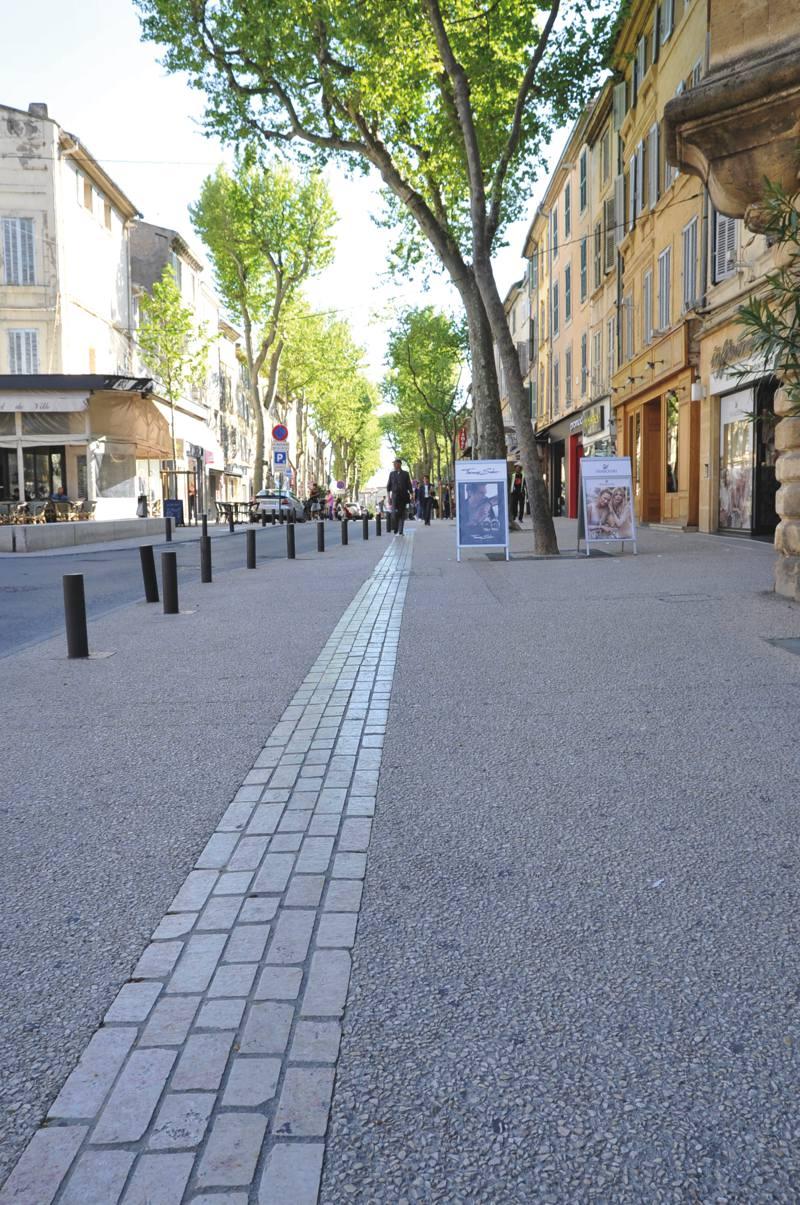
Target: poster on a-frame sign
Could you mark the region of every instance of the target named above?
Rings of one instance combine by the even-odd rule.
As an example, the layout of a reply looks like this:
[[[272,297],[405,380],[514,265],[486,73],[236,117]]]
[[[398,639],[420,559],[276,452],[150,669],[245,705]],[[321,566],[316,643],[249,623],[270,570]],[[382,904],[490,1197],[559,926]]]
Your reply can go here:
[[[593,545],[608,543],[620,545],[623,549],[626,542],[631,543],[635,555],[637,550],[635,518],[634,513],[631,462],[629,457],[602,458],[593,456],[580,459],[580,495],[579,502],[577,554],[583,539],[587,557]]]

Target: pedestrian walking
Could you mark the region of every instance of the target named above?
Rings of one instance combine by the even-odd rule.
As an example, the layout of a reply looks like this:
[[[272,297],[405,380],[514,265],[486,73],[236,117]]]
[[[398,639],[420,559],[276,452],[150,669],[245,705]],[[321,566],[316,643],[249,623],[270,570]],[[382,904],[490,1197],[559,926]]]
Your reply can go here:
[[[521,522],[524,519],[526,490],[523,474],[521,468],[516,468],[512,481],[510,495],[510,517],[512,521],[517,519]]]
[[[399,458],[394,460],[394,466],[387,483],[387,494],[390,498],[394,517],[395,534],[403,534],[407,508],[412,495],[412,485],[410,474],[402,468],[402,463]]]
[[[442,495],[442,516],[445,520],[449,520],[451,517],[451,498],[449,485],[445,484]]]
[[[425,475],[422,482],[419,487],[419,501],[421,505],[423,521],[425,526],[430,526],[432,512],[434,501],[434,490],[430,480],[429,476]]]
[[[196,523],[197,519],[197,487],[194,478],[190,476],[188,480],[187,493],[188,491],[188,518],[191,523],[193,517]]]

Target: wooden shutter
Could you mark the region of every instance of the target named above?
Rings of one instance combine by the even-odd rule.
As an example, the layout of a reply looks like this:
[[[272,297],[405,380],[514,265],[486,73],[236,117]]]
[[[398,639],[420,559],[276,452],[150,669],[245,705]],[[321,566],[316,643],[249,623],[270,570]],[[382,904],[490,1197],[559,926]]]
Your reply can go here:
[[[613,220],[614,241],[617,245],[624,238],[625,210],[625,176],[621,173],[615,177],[614,185]]]
[[[654,8],[652,38],[652,60],[653,64],[658,62],[660,47],[660,28],[661,16],[659,3],[655,3]]]
[[[613,120],[614,130],[618,131],[621,127],[624,121],[626,110],[626,84],[624,81],[614,87],[613,96]]]
[[[649,131],[647,141],[647,160],[649,181],[648,196],[649,209],[654,209],[657,203],[659,194],[659,158],[660,154],[659,141],[659,129],[658,124],[654,123]]]
[[[735,272],[737,244],[737,223],[736,219],[716,212],[715,217],[714,240],[714,282],[727,278]]]

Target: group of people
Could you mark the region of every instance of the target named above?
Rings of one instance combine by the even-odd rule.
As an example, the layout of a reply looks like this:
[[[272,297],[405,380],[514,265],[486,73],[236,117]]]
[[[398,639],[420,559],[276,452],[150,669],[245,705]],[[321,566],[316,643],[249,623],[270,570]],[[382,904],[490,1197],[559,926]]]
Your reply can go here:
[[[401,459],[395,459],[393,469],[389,476],[386,497],[379,502],[378,509],[381,514],[388,510],[392,514],[395,531],[401,535],[412,503],[416,517],[422,520],[425,526],[430,526],[432,515],[439,510],[439,498],[441,494],[442,518],[449,519],[454,515],[453,492],[448,482],[437,490],[426,473],[421,479],[412,479],[408,471],[403,469]]]

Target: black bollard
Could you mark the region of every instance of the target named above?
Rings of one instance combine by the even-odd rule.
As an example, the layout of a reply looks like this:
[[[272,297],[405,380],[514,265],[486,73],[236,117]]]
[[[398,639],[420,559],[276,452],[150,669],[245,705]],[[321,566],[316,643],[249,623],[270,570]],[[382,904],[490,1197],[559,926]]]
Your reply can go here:
[[[267,522],[267,514],[265,510],[261,510],[261,524],[262,528],[266,526]]]
[[[235,523],[232,510],[229,516],[229,532],[234,534],[235,528]]]
[[[212,570],[211,539],[207,536],[203,536],[200,541],[201,583],[208,583],[212,582]]]
[[[382,522],[380,513],[378,513],[375,520],[376,524],[376,536],[379,537],[382,535]]]
[[[166,542],[172,542],[172,520],[170,516],[165,517],[165,536]]]
[[[89,654],[84,589],[84,579],[82,574],[63,575],[63,590],[65,613],[67,652],[69,659],[88,658]]]
[[[271,512],[271,524],[274,526],[276,523],[276,513],[274,507]]]
[[[163,552],[161,556],[163,596],[163,614],[179,614],[177,566],[177,552]]]
[[[348,521],[346,518],[342,518],[341,523],[341,542],[345,547],[348,543],[349,536],[348,525]]]
[[[325,526],[323,521],[317,521],[317,552],[325,552]]]
[[[362,530],[363,538],[365,541],[369,539],[369,520],[367,515],[364,515],[362,519]]]
[[[295,559],[295,535],[294,524],[288,523],[286,529],[287,559]]]
[[[207,538],[208,534],[208,520],[207,513],[202,514],[202,536]]]
[[[256,569],[256,530],[248,530],[246,533],[246,564],[248,569]]]
[[[145,596],[146,603],[158,603],[159,599],[158,583],[155,566],[153,546],[140,546],[140,556]]]

